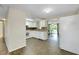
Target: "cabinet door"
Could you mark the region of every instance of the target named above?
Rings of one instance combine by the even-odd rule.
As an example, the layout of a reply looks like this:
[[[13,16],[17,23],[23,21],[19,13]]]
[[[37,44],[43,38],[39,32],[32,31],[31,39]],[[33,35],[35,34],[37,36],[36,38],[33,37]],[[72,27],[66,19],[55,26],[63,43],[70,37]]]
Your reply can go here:
[[[47,20],[41,20],[40,23],[40,27],[47,27]]]
[[[43,40],[47,40],[47,32],[38,32],[38,38]]]

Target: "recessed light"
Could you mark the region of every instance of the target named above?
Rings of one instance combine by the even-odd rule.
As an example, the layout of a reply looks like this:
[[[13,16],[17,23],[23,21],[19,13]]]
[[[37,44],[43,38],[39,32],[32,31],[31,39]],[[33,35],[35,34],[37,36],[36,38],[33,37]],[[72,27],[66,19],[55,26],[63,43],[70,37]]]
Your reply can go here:
[[[51,8],[46,8],[42,11],[46,13],[49,13],[54,10]]]

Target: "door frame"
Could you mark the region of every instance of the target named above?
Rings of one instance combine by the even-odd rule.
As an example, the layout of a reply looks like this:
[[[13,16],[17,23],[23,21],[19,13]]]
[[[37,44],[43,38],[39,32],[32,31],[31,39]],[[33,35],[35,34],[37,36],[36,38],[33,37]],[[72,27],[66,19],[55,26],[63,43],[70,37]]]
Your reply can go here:
[[[57,23],[57,31],[58,43],[58,48],[60,48],[60,40],[59,29],[59,23]]]
[[[60,35],[59,35],[59,23],[55,23],[55,24],[57,24],[57,37],[58,37],[58,48],[60,48]],[[49,23],[48,25],[50,25]],[[54,23],[51,23],[54,24]],[[50,34],[48,33],[48,34]],[[48,36],[49,36],[49,35]]]
[[[3,27],[2,25],[3,33],[3,41],[5,37],[5,29],[4,20],[0,20],[0,22],[2,22]]]

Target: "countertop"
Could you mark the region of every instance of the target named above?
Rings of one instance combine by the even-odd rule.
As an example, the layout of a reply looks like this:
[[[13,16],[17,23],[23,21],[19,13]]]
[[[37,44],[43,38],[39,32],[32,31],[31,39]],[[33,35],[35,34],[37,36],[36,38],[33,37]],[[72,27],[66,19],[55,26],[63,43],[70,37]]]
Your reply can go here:
[[[36,28],[32,27],[34,28],[30,27],[32,28],[26,28],[26,30],[31,31],[39,31],[44,32],[48,32],[48,31],[47,27],[41,27],[41,29]]]

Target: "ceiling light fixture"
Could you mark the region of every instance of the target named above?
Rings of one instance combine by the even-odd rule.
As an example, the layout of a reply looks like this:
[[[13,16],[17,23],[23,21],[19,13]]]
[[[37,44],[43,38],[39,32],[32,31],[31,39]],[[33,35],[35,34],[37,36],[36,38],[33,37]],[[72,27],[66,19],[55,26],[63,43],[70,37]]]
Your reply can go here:
[[[46,8],[42,11],[46,13],[49,13],[54,10],[51,8]]]

